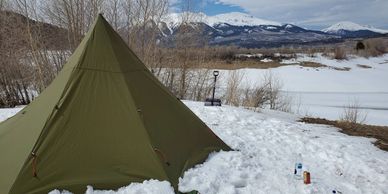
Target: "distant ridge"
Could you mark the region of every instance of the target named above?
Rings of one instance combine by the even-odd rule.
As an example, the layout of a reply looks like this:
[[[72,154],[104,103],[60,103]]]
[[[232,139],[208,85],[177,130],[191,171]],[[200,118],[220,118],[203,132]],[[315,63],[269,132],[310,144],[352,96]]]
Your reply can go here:
[[[258,18],[245,13],[237,12],[233,12],[215,15],[213,16],[208,16],[202,12],[198,13],[185,12],[183,14],[190,15],[191,19],[195,22],[202,22],[210,26],[213,26],[221,24],[227,24],[235,26],[256,26],[265,25],[282,26],[281,22],[272,21]],[[165,17],[163,21],[170,25],[168,26],[173,26],[177,25],[182,21],[182,13],[170,13]]]
[[[343,21],[335,24],[329,27],[322,30],[323,32],[330,33],[336,33],[342,30],[353,31],[367,30],[370,31],[383,34],[388,33],[388,30],[383,30],[368,26],[364,26],[356,23],[347,21]]]

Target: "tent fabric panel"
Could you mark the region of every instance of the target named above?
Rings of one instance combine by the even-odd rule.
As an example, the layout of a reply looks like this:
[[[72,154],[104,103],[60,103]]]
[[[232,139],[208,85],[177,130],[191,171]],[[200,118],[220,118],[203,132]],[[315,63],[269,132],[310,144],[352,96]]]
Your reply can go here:
[[[137,109],[128,90],[125,90],[125,82],[122,74],[110,73],[92,70],[80,70],[75,72],[74,81],[63,103],[47,127],[48,131],[39,140],[36,149],[37,158],[36,162],[37,178],[32,176],[34,159],[30,157],[28,162],[23,168],[12,188],[11,193],[43,193],[54,189],[61,188],[77,193],[84,191],[87,185],[100,186],[106,186],[105,189],[115,189],[118,183],[122,183],[122,187],[133,181],[152,179],[168,180],[161,163],[160,159],[154,151],[148,135],[138,114]]]
[[[30,154],[34,145],[54,108],[60,99],[74,68],[77,64],[84,53],[84,48],[88,41],[88,36],[90,32],[80,44],[58,75],[48,87],[27,106],[18,113],[5,121],[0,123],[0,156],[1,154],[0,167],[0,193],[8,193],[11,187],[23,165]]]
[[[207,157],[208,153],[221,150],[230,150],[230,148],[221,140],[189,109],[178,99],[171,94],[151,73],[147,71],[140,72],[128,73],[125,77],[127,80],[128,90],[130,90],[137,107],[141,110],[142,116],[145,124],[145,128],[151,136],[151,140],[154,145],[159,148],[170,165],[164,165],[166,171],[170,178],[172,184],[176,189],[178,186],[178,179],[186,169],[199,162],[203,162]]]

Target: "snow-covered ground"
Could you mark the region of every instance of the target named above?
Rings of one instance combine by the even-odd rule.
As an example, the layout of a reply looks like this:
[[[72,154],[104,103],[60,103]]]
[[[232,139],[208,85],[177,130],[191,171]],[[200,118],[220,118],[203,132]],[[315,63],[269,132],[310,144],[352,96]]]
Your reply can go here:
[[[0,122],[1,122],[12,116],[18,112],[23,108],[21,105],[20,107],[14,108],[1,108],[0,111]]]
[[[206,162],[188,170],[180,181],[179,189],[183,192],[197,190],[202,194],[228,194],[293,193],[298,194],[309,193],[317,193],[328,194],[334,190],[344,193],[359,194],[388,194],[388,152],[380,150],[373,145],[373,139],[360,137],[353,137],[340,133],[337,129],[328,126],[307,124],[296,122],[298,118],[294,115],[285,113],[266,110],[260,113],[240,108],[226,106],[218,107],[206,107],[200,102],[185,101],[185,104],[196,114],[222,139],[236,151],[214,153],[210,155]],[[90,186],[86,193],[91,194],[134,194],[142,193],[173,194],[173,190],[166,181],[151,180],[143,183],[134,183],[117,191],[94,191]],[[295,162],[302,162],[304,169],[311,173],[312,184],[306,185],[293,175]],[[0,118],[4,119],[21,109],[0,109]],[[54,191],[50,194],[59,194],[59,191]]]
[[[232,71],[238,71],[240,75],[244,77],[242,83],[242,87],[259,83],[264,75],[270,72],[281,80],[283,84],[282,90],[294,99],[294,109],[298,109],[298,113],[305,115],[316,116],[331,119],[338,119],[343,111],[343,106],[349,105],[354,101],[358,101],[362,109],[367,116],[366,123],[380,125],[388,125],[388,54],[380,57],[370,58],[365,58],[350,56],[348,60],[334,60],[318,54],[314,57],[303,54],[299,54],[296,59],[286,60],[281,62],[285,64],[297,64],[269,69],[251,69],[229,70],[220,70],[220,88],[226,88],[227,79]],[[328,66],[316,68],[299,66],[300,63],[306,61],[319,63]],[[333,68],[345,68],[347,67],[351,69],[348,71],[340,71]],[[358,65],[366,65],[371,68],[363,68]]]
[[[92,186],[87,186],[87,188],[85,192],[85,194],[174,194],[174,191],[171,185],[168,181],[148,180],[147,180],[142,183],[133,183],[127,186],[121,188],[115,191],[111,190],[103,190],[105,191],[98,190],[94,190]],[[54,190],[49,193],[50,194],[72,194],[71,192],[65,191]]]

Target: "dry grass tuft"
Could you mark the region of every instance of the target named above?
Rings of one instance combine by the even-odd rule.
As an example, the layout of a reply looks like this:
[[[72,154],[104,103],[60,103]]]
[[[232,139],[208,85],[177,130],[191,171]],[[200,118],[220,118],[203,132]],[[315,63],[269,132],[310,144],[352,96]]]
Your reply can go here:
[[[347,59],[347,55],[345,49],[341,47],[336,47],[334,51],[334,59],[340,60],[344,60]]]
[[[305,67],[317,68],[322,67],[328,67],[327,65],[319,64],[321,63],[311,62],[303,62],[299,64],[300,66]]]
[[[372,67],[367,65],[357,64],[357,67],[368,69],[372,68]]]
[[[364,41],[366,46],[366,48],[363,54],[364,54],[365,57],[374,57],[382,55],[388,52],[388,39],[376,38],[374,39],[369,39]]]
[[[349,71],[352,69],[349,67],[330,67],[333,69],[339,71]]]

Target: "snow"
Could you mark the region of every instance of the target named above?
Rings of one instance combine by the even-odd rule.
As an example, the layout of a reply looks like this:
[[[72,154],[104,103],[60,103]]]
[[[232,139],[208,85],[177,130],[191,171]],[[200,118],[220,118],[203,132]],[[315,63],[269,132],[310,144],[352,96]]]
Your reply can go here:
[[[372,143],[375,139],[349,136],[341,133],[335,128],[322,125],[315,125],[296,122],[297,116],[286,113],[268,110],[260,112],[255,112],[241,108],[227,106],[217,107],[205,107],[202,102],[183,101],[186,105],[208,125],[222,140],[234,149],[235,151],[211,153],[206,162],[186,171],[180,179],[179,188],[181,192],[196,190],[203,194],[225,194],[296,193],[300,194],[319,193],[330,193],[334,190],[344,193],[361,193],[388,194],[388,153],[377,148]],[[165,181],[149,180],[142,183],[133,183],[116,191],[98,191],[89,186],[85,189],[87,194],[101,194],[154,193],[170,194],[174,193],[169,183]],[[293,175],[295,162],[303,162],[303,169],[311,173],[311,185],[306,185]],[[3,119],[17,112],[20,109],[0,109],[0,115]],[[54,189],[50,194],[69,194]],[[297,160],[299,154],[301,159]]]
[[[211,26],[213,26],[220,23],[225,23],[236,26],[253,26],[266,25],[281,26],[281,23],[257,18],[248,14],[243,13],[239,12],[231,12],[229,13],[221,14],[213,16],[208,16],[207,20],[207,24]]]
[[[171,185],[168,181],[148,180],[147,180],[142,183],[133,183],[125,187],[123,187],[115,191],[111,190],[94,190],[92,186],[87,186],[85,193],[86,194],[174,194],[174,191]],[[72,193],[68,191],[63,191],[55,190],[48,193],[51,194],[72,194]]]
[[[255,26],[264,25],[281,26],[281,23],[257,18],[248,14],[243,13],[239,12],[233,12],[211,16],[208,16],[202,12],[198,13],[185,12],[183,13],[171,13],[163,19],[171,29],[178,25],[182,20],[182,14],[189,15],[191,21],[196,22],[203,22],[210,26],[213,26],[227,24],[235,26]]]
[[[265,58],[259,61],[266,63],[274,61],[271,59]]]
[[[294,115],[280,112],[265,110],[260,113],[240,108],[226,106],[218,107],[205,107],[202,102],[195,102],[185,101],[184,103],[197,115],[226,143],[236,151],[212,153],[206,162],[186,171],[180,181],[179,187],[180,191],[185,192],[196,190],[202,194],[257,193],[330,193],[335,190],[345,193],[388,193],[388,167],[386,163],[388,159],[388,153],[381,150],[372,145],[374,139],[359,137],[354,137],[339,133],[337,129],[328,126],[307,124],[295,122],[298,118]],[[133,183],[116,191],[98,191],[89,186],[85,189],[87,194],[159,193],[164,194],[174,194],[173,189],[167,181],[148,180],[141,183]],[[302,180],[296,178],[293,174],[295,162],[303,162],[304,169],[311,173],[311,185],[305,185]],[[3,119],[15,113],[21,109],[0,109],[0,114]],[[49,194],[68,194],[68,192],[55,190]],[[301,154],[302,161],[296,161],[298,154]]]
[[[271,72],[283,82],[283,90],[285,94],[293,98],[293,107],[296,113],[305,116],[305,115],[333,119],[339,119],[343,111],[343,106],[349,105],[353,100],[358,100],[361,106],[363,114],[367,114],[367,119],[365,123],[379,125],[388,125],[388,84],[388,55],[384,55],[379,57],[365,58],[353,56],[349,56],[349,60],[335,60],[318,53],[315,57],[304,54],[298,54],[298,58],[284,60],[280,63],[288,65],[276,68],[268,69],[250,69],[228,70],[220,70],[220,81],[219,86],[222,90],[226,88],[228,78],[232,71],[237,71],[245,77],[241,83],[242,87],[250,86],[261,82],[263,76]],[[316,68],[299,66],[299,64],[306,61],[319,63],[328,66]],[[347,67],[352,68],[348,71],[342,71],[336,70],[333,68],[344,68]],[[359,64],[373,67],[368,69],[357,66]]]
[[[255,57],[259,58],[263,56],[263,54],[259,53],[255,53],[257,54],[237,54],[234,56],[239,57],[247,57],[248,58]]]
[[[3,121],[12,116],[21,110],[24,107],[19,107],[15,108],[4,108],[0,109],[0,122]]]
[[[176,27],[180,25],[182,22],[187,20],[191,22],[196,22],[196,23],[200,22],[204,22],[206,23],[207,16],[203,13],[202,12],[198,13],[190,12],[184,12],[182,13],[172,13],[168,14],[162,18],[162,21],[165,22],[170,30],[171,31]]]
[[[341,30],[356,31],[363,30],[367,30],[379,33],[388,33],[388,30],[384,30],[375,28],[374,27],[364,26],[351,22],[347,21],[343,21],[335,24],[329,27],[322,30],[323,32],[332,33],[336,33]]]
[[[268,30],[276,30],[277,28],[273,26],[269,26],[265,28]]]
[[[288,23],[285,27],[286,29],[291,28],[293,28],[293,25],[289,24]]]
[[[300,61],[296,60],[298,59],[292,58],[291,59],[283,60],[279,63],[282,64],[289,65],[292,64],[300,64]]]
[[[334,128],[321,125],[314,125],[294,122],[296,116],[271,111],[256,113],[241,108],[225,107],[203,107],[200,103],[192,102],[185,103],[202,119],[229,145],[237,151],[215,153],[208,158],[207,162],[187,171],[180,181],[180,191],[198,190],[201,194],[220,193],[329,193],[335,190],[345,193],[388,193],[388,167],[386,163],[388,159],[388,153],[378,149],[371,144],[372,139],[348,136],[340,133]],[[299,154],[301,153],[304,170],[311,172],[312,184],[304,185],[302,181],[294,178],[293,173],[294,165]]]

